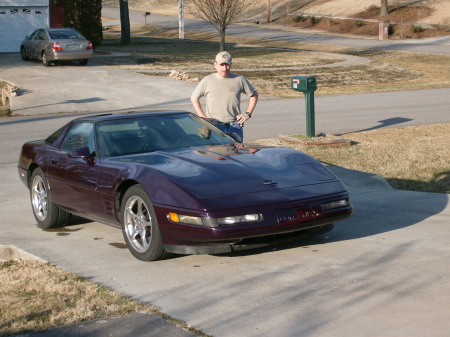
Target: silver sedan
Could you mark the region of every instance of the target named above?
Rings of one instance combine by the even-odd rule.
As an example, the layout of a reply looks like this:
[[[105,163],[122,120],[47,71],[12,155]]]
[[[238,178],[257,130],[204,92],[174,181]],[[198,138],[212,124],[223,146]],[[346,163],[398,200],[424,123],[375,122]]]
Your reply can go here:
[[[59,61],[74,61],[78,60],[81,65],[86,65],[88,61],[93,55],[93,49],[92,42],[87,40],[84,36],[74,29],[70,28],[43,28],[35,30],[30,36],[25,37],[21,44],[21,56],[23,60],[36,59],[41,60],[44,66],[48,66]]]

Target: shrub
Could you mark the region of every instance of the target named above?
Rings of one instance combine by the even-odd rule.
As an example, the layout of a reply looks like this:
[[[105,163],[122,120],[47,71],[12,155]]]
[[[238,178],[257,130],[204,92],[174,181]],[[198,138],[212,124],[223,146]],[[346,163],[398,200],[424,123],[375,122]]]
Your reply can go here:
[[[353,26],[354,25],[357,27],[361,27],[365,25],[366,23],[362,20],[357,20],[353,22]]]
[[[302,15],[296,15],[291,19],[295,22],[304,22],[306,20],[306,16]]]
[[[323,18],[317,17],[311,16],[313,17],[309,17],[310,23],[313,25],[318,24],[321,20]]]
[[[412,25],[411,28],[411,32],[414,33],[420,33],[424,31],[424,28],[422,26],[418,25]]]
[[[88,40],[92,41],[94,48],[101,44],[103,37],[101,18],[102,0],[66,0],[64,4],[65,23],[66,27],[73,27],[86,37]]]
[[[332,18],[331,18],[328,20],[330,25],[336,25],[340,23],[338,22]]]

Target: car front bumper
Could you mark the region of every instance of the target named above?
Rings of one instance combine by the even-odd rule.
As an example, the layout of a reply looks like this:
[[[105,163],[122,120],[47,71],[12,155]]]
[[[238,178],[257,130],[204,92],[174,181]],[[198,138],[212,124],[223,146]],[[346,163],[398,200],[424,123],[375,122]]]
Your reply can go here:
[[[198,226],[180,223],[172,223],[167,216],[170,209],[155,207],[165,249],[170,252],[181,254],[208,254],[223,253],[260,247],[296,240],[300,237],[318,232],[326,226],[345,219],[351,216],[353,212],[352,204],[328,211],[322,211],[322,205],[334,200],[349,199],[348,193],[340,193],[331,197],[318,198],[304,203],[300,201],[290,204],[278,204],[257,206],[243,210],[226,211],[235,215],[240,214],[244,211],[248,213],[260,213],[263,219],[258,222],[215,227]],[[208,216],[215,217],[225,216],[223,213],[214,214],[209,212]]]

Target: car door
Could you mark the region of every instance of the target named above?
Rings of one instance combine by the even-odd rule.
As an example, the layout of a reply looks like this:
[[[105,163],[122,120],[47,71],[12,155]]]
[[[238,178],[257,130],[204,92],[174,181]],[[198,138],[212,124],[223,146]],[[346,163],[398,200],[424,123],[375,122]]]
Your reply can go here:
[[[96,205],[97,168],[96,161],[94,133],[94,124],[91,122],[75,122],[67,132],[59,148],[50,155],[47,171],[47,176],[51,190],[51,198],[57,204],[73,212],[89,214]],[[82,157],[80,153],[84,154]]]
[[[37,37],[40,31],[42,31],[43,30],[39,29],[37,30],[36,30],[30,35],[28,39],[24,41],[24,46],[26,51],[26,55],[31,59],[36,59],[35,50],[35,45],[37,41]]]

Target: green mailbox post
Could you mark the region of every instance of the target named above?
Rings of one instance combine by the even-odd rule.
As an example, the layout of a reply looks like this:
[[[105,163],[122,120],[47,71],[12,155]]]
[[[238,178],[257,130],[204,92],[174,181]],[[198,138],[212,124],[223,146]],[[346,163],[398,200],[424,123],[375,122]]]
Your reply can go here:
[[[291,88],[296,91],[303,92],[305,96],[306,106],[306,137],[315,137],[315,117],[314,96],[314,92],[317,88],[316,78],[308,76],[291,76]]]

